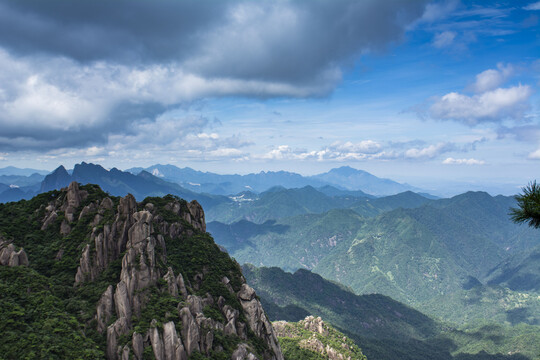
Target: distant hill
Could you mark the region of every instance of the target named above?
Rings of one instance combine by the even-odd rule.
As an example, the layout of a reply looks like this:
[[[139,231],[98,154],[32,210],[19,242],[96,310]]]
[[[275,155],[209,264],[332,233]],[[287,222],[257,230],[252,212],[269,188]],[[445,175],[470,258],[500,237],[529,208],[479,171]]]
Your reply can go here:
[[[30,176],[36,173],[40,175],[46,175],[50,173],[50,171],[27,168],[19,168],[11,166],[7,166],[9,167],[0,168],[0,176],[3,175],[25,176]]]
[[[322,214],[304,214],[277,220],[269,220],[262,224],[257,224],[246,220],[242,220],[229,225],[218,222],[209,222],[207,228],[218,244],[224,246],[232,256],[242,263],[248,262],[260,266],[278,266],[284,269],[291,271],[301,268],[313,269],[324,258],[333,252],[335,248],[341,246],[348,246],[364,223],[364,219],[352,210],[344,209],[335,209]]]
[[[38,184],[45,178],[45,175],[34,173],[28,176],[20,175],[0,175],[0,183],[8,185],[16,185],[20,187],[26,186],[30,186]]]
[[[345,197],[368,198],[376,198],[375,196],[366,193],[360,190],[348,190],[338,189],[337,187],[330,185],[325,185],[325,186],[317,188],[318,191],[328,196],[335,197]]]
[[[283,187],[274,187],[260,194],[257,199],[250,201],[237,201],[219,206],[209,210],[207,217],[213,221],[219,221],[225,223],[230,223],[242,220],[247,220],[256,223],[261,224],[268,220],[277,219],[304,214],[322,213],[334,208],[346,208],[361,199],[354,197],[334,197],[328,196],[321,192],[310,186],[300,188],[287,189]]]
[[[34,194],[29,194],[17,187],[13,188],[9,188],[1,192],[0,193],[0,203],[4,203],[18,201],[22,199],[27,199],[31,198]]]
[[[342,167],[333,169],[326,173],[312,176],[309,178],[326,182],[326,183],[343,187],[349,190],[360,190],[373,195],[390,195],[410,190],[414,191],[418,191],[420,190],[406,184],[401,184],[391,180],[377,177],[365,171],[352,168],[348,166],[344,166]]]
[[[349,207],[358,213],[364,216],[373,216],[378,215],[384,212],[400,208],[409,209],[418,207],[431,201],[429,198],[411,191],[407,191],[395,195],[391,195],[383,197],[370,199],[361,199]]]
[[[537,234],[532,230],[513,224],[508,218],[508,209],[516,203],[512,197],[492,197],[485,193],[475,193],[471,192],[448,199],[437,200],[413,209],[396,209],[367,220],[350,244],[334,250],[320,261],[313,270],[330,279],[334,279],[352,287],[358,293],[380,292],[411,304],[418,304],[431,299],[435,296],[449,294],[462,288],[470,276],[483,280],[487,272],[510,255],[533,247],[537,241]]]

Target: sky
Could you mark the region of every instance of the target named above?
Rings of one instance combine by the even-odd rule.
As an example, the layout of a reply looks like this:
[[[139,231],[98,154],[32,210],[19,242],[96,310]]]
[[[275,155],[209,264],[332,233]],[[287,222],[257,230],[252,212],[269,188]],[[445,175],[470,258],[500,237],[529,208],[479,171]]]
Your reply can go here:
[[[281,169],[311,175],[345,165],[428,189],[457,186],[461,188],[489,187],[494,192],[513,193],[532,179],[540,179],[540,1],[315,0],[230,1],[54,0],[0,0],[0,167],[12,166],[51,170],[61,165],[70,167],[83,161],[124,169],[161,163],[221,173],[246,173]]]

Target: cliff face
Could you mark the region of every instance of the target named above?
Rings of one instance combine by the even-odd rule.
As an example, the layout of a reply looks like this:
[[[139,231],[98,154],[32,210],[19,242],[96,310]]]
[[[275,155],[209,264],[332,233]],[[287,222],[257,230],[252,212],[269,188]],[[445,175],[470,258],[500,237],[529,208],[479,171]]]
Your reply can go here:
[[[86,321],[80,326],[105,346],[101,350],[108,359],[144,359],[152,356],[157,360],[187,359],[198,353],[197,358],[242,359],[271,359],[282,360],[283,356],[273,329],[254,290],[246,283],[239,266],[218,248],[207,233],[203,209],[196,201],[188,202],[172,196],[145,199],[142,203],[137,203],[132,195],[121,198],[110,197],[93,186],[80,187],[73,181],[67,189],[40,195],[46,202],[35,201],[25,206],[35,207],[27,219],[40,229],[34,231],[35,236],[29,240],[16,239],[21,234],[15,230],[4,231],[4,239],[0,239],[0,257],[2,265],[26,265],[40,269],[44,261],[52,267],[50,279],[57,279],[53,269],[64,263],[72,271],[71,290],[87,307]],[[43,251],[44,243],[37,240],[41,233],[54,240],[50,246],[55,248],[47,252],[55,254],[54,259],[39,259],[38,250]],[[18,242],[27,244],[28,258],[24,250],[15,251]],[[82,296],[87,293],[97,294],[95,302]]]

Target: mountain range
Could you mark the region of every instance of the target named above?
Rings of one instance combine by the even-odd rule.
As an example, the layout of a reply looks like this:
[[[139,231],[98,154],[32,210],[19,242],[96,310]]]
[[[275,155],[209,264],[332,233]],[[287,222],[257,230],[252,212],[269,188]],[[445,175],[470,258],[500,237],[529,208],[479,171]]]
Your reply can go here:
[[[357,205],[347,209],[335,209],[319,214],[313,213],[287,216],[257,224],[246,219],[228,224],[214,221],[207,224],[217,243],[223,246],[241,263],[251,263],[257,266],[278,266],[289,271],[306,268],[350,287],[358,294],[380,293],[411,305],[426,309],[430,315],[449,318],[457,322],[469,321],[474,316],[464,303],[457,304],[459,295],[452,301],[454,293],[463,296],[481,291],[473,285],[504,285],[502,274],[521,281],[521,287],[515,287],[515,291],[525,289],[534,290],[539,276],[534,249],[538,244],[538,234],[534,230],[514,224],[508,218],[509,208],[515,206],[515,198],[501,196],[493,197],[483,192],[470,192],[449,199],[431,200],[407,193],[385,198],[363,200],[372,207],[369,212],[359,213]],[[501,292],[484,289],[483,293],[487,296],[512,303],[505,308],[492,305],[491,314],[500,313],[501,322],[520,303],[518,294]],[[461,320],[451,308],[458,305],[463,308]],[[445,307],[436,302],[446,297],[453,306]],[[534,302],[525,301],[522,306],[535,312]],[[532,322],[540,320],[540,316],[533,317]],[[519,259],[530,266],[520,265]],[[482,317],[485,313],[480,311],[477,317]],[[410,200],[408,207],[405,198]]]
[[[157,164],[146,168],[133,168],[126,170],[135,174],[146,171],[164,179],[178,183],[184,187],[194,191],[226,195],[238,193],[246,190],[250,190],[258,193],[263,192],[275,186],[282,186],[286,188],[298,188],[307,186],[318,187],[332,185],[343,190],[360,191],[377,196],[394,194],[408,190],[421,191],[407,184],[401,184],[391,180],[377,177],[364,171],[345,166],[333,169],[326,173],[312,176],[304,176],[295,173],[283,171],[273,172],[269,171],[244,175],[221,175],[213,173],[197,171],[187,167],[181,168],[171,165],[161,165]]]
[[[174,194],[190,199],[196,198],[209,209],[220,202],[228,202],[224,196],[231,196],[248,191],[258,194],[266,192],[275,187],[300,188],[308,186],[319,188],[322,193],[332,197],[357,197],[374,198],[373,194],[369,194],[361,190],[362,185],[375,190],[376,194],[394,193],[400,190],[410,190],[410,186],[397,183],[387,179],[380,179],[363,171],[345,167],[334,169],[327,173],[309,177],[284,171],[242,175],[222,175],[185,168],[181,169],[172,165],[157,165],[144,169],[135,167],[124,172],[115,168],[108,170],[99,165],[82,162],[69,171],[62,165],[49,174],[41,170],[21,169],[10,167],[0,169],[0,203],[30,198],[38,193],[67,186],[71,180],[98,184],[111,194],[120,195],[131,193],[141,200],[144,196]],[[348,183],[351,190],[333,182],[337,177],[351,178]],[[329,181],[318,179],[319,175],[323,177],[330,175]],[[219,201],[219,196],[223,196]]]
[[[82,162],[70,172],[61,167],[41,181],[42,191],[55,188],[26,201],[0,204],[0,282],[2,314],[3,353],[10,359],[12,351],[39,351],[49,357],[50,349],[60,348],[62,356],[118,359],[125,353],[143,352],[145,357],[182,348],[194,358],[229,358],[236,351],[277,355],[277,339],[261,314],[267,314],[270,320],[304,321],[319,316],[355,342],[369,359],[452,359],[469,360],[500,359],[531,360],[539,351],[538,234],[508,221],[508,208],[515,206],[515,198],[471,192],[447,199],[433,199],[410,191],[379,198],[330,186],[293,188],[275,187],[259,194],[247,190],[230,197],[195,193],[143,171],[137,175]],[[317,333],[303,333],[293,341],[278,339],[293,354],[304,354],[306,359],[321,359],[321,352],[307,353],[303,336],[316,339]],[[37,329],[43,329],[38,338],[46,335],[51,315],[56,321],[54,325],[63,336],[51,346],[35,342]],[[188,202],[173,195],[163,196],[162,189],[194,197],[197,201]],[[124,298],[122,282],[142,287]],[[224,217],[228,222],[211,221],[206,227],[205,218]],[[141,201],[132,196],[116,197],[129,188]],[[94,181],[101,183],[108,194],[94,185],[77,185]],[[241,276],[238,261],[272,268],[244,265]],[[206,201],[209,210],[205,213],[197,202]],[[253,318],[252,333],[242,331]],[[201,336],[194,342],[188,332],[195,331]],[[331,350],[345,341],[324,344]],[[6,329],[11,323],[18,329],[14,334]],[[208,337],[208,326],[215,328],[211,341]],[[39,308],[39,312],[29,311],[28,306]],[[127,320],[127,310],[136,315]],[[225,250],[237,260],[232,262]]]

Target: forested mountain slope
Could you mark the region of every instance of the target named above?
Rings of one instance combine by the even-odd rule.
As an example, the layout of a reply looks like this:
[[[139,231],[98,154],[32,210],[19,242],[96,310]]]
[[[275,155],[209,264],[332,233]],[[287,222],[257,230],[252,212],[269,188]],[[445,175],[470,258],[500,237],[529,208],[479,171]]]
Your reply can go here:
[[[173,196],[150,198],[138,203],[131,194],[122,198],[110,196],[94,185],[79,186],[74,182],[64,189],[41,194],[31,200],[0,205],[0,320],[0,355],[8,359],[24,358],[145,359],[246,359],[253,355],[261,359],[283,359],[276,336],[253,289],[245,283],[239,265],[222,252],[206,232],[204,212],[196,201],[188,202]]]

